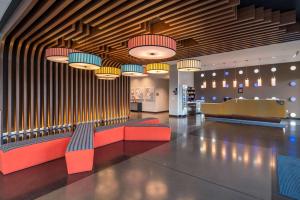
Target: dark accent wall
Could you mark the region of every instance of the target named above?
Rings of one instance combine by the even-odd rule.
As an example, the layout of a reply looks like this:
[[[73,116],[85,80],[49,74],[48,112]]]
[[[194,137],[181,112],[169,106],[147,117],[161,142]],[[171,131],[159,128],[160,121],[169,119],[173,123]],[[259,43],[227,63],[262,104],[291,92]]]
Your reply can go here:
[[[291,113],[291,112],[296,113],[297,117],[300,117],[300,61],[295,63],[288,63],[271,65],[257,66],[253,66],[245,68],[236,68],[236,77],[238,81],[238,85],[243,82],[243,85],[247,73],[250,83],[250,87],[244,87],[243,90],[244,90],[242,94],[238,94],[238,87],[233,89],[232,83],[235,77],[235,70],[234,68],[222,70],[215,70],[200,72],[195,73],[195,79],[196,99],[201,99],[202,96],[205,97],[206,102],[222,102],[224,97],[228,97],[235,98],[243,97],[247,99],[253,99],[254,97],[258,97],[261,99],[276,97],[281,99],[286,100],[288,112]],[[273,77],[273,73],[271,71],[272,66],[277,68],[277,70],[274,74],[276,78],[277,82],[276,86],[271,86],[271,78]],[[262,87],[254,87],[254,81],[255,83],[260,75],[262,78]],[[225,78],[230,88],[222,88],[222,82]],[[205,79],[207,83],[207,88],[202,90],[201,85]],[[212,88],[212,81],[216,79],[217,88]],[[288,84],[292,81],[294,81],[298,84],[294,87],[292,87]],[[288,99],[292,96],[296,96],[296,102],[292,102]],[[295,71],[291,71],[289,67],[294,65],[298,68]],[[260,67],[260,74],[255,74],[253,70]],[[243,75],[238,75],[238,70],[242,69],[244,73]],[[225,71],[229,72],[229,76],[224,76]],[[212,72],[216,72],[216,77],[212,77]],[[216,101],[211,100],[213,96],[217,97]],[[201,78],[201,73],[205,73],[205,77]]]

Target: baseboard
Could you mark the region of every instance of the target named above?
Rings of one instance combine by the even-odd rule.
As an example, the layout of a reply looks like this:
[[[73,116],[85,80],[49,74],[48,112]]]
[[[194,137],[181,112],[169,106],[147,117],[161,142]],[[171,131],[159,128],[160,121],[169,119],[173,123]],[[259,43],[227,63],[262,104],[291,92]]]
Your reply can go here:
[[[230,118],[224,118],[210,117],[206,117],[206,120],[211,121],[227,123],[241,124],[248,125],[262,126],[278,128],[285,128],[286,126],[285,124],[272,122],[257,121],[249,120],[234,119]]]
[[[188,116],[186,115],[169,115],[169,117],[182,118],[184,118]]]

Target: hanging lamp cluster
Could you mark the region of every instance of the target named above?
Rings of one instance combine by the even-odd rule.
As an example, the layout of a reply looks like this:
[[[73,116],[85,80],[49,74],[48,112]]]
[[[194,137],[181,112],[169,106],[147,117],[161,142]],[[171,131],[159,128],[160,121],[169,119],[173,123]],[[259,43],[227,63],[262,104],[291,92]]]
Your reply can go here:
[[[50,61],[62,63],[68,63],[70,67],[87,70],[94,70],[96,75],[98,79],[113,80],[122,75],[124,76],[139,77],[144,77],[151,73],[156,74],[164,74],[169,72],[170,65],[165,63],[152,63],[145,66],[147,67],[137,64],[124,64],[120,67],[108,64],[102,63],[102,60],[100,56],[68,48],[47,48],[45,55],[46,59]],[[152,34],[146,34],[131,38],[128,42],[129,55],[137,58],[144,59],[164,59],[172,57],[176,54],[176,41],[170,37],[162,35]],[[189,63],[191,71],[194,71],[199,68],[199,63],[194,63],[191,60]]]

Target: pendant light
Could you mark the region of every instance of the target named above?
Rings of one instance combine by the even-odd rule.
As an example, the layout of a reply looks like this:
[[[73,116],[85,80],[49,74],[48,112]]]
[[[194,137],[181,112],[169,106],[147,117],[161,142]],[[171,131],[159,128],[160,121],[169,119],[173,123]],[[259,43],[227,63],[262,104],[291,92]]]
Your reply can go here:
[[[225,77],[225,69],[224,72],[224,80],[222,82],[222,87],[225,88],[227,87],[227,85]],[[225,64],[227,63],[222,63],[224,64],[224,68],[225,68]]]
[[[246,76],[245,83],[245,87],[249,87],[250,85],[250,83],[248,77],[248,68],[246,63]],[[248,62],[248,60],[245,61]]]
[[[277,71],[276,67],[272,67],[271,70],[272,74],[273,72],[273,77],[271,79],[271,85],[272,87],[276,86],[276,81],[275,72]]]
[[[150,63],[152,64],[148,64],[147,63],[146,68],[147,73],[154,74],[166,74],[170,71],[169,70],[170,65],[165,63]]]
[[[205,82],[204,80],[201,87],[205,89],[207,86],[206,80]]]
[[[128,44],[129,54],[134,57],[142,59],[164,59],[172,57],[176,54],[176,41],[172,38],[167,36],[154,34],[146,34],[144,35],[136,36],[130,39],[129,38]]]
[[[212,82],[212,88],[216,88],[216,81],[214,79]]]
[[[123,64],[125,65],[121,65],[121,69],[123,77],[124,76],[130,76],[134,77],[137,76],[141,76],[144,72],[144,67],[142,65],[134,64]]]
[[[121,75],[121,71],[120,68],[115,67],[101,66],[99,69],[95,70],[95,75],[99,78],[106,79],[110,79],[119,77]]]
[[[259,77],[257,80],[257,86],[260,87],[262,86],[262,82],[261,73],[261,69],[260,68],[261,68],[260,64],[261,62],[261,58],[259,58]]]
[[[235,76],[233,82],[233,88],[236,88],[237,86],[236,72],[237,68],[236,70],[237,65],[236,67],[236,61],[235,63]]]
[[[181,60],[177,62],[177,69],[178,71],[189,72],[193,72],[200,71],[201,69],[201,62],[200,60],[192,59],[183,59],[185,60]]]
[[[68,63],[69,57],[69,53],[76,52],[81,52],[76,50],[67,48],[48,48],[47,50],[46,48],[45,55],[46,59],[53,62],[66,63]]]
[[[69,53],[69,66],[80,69],[89,70],[94,70],[99,69],[102,62],[102,59],[98,56],[93,54],[81,52],[77,52],[73,53]]]

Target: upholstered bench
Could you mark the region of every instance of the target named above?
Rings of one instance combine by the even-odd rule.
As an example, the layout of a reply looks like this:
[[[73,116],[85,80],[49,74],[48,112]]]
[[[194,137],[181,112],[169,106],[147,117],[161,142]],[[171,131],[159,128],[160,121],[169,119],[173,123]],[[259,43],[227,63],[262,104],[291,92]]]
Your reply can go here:
[[[142,119],[136,119],[127,121],[127,122],[114,125],[105,126],[97,127],[95,130],[94,147],[96,148],[124,140],[124,129],[126,125],[135,124],[158,124],[160,123],[159,119],[155,118],[146,118]]]
[[[96,148],[124,140],[124,128],[126,124],[127,123],[123,123],[119,124],[106,126],[97,127],[95,130],[94,143],[94,147]]]
[[[7,174],[27,168],[59,158],[64,157],[67,146],[70,140],[71,133],[64,133],[60,134],[45,136],[31,139],[5,144],[0,147],[0,170],[3,174]]]
[[[125,126],[124,133],[124,140],[141,141],[169,141],[171,136],[171,130],[169,126],[168,125],[160,124],[129,124]]]
[[[127,122],[125,123],[128,124],[159,124],[160,122],[161,121],[157,118],[146,118],[142,119],[136,119],[130,120]]]
[[[80,172],[91,171],[93,167],[94,149],[94,127],[93,123],[87,123],[83,124],[79,124],[76,128],[72,136],[65,155],[68,173],[69,174],[79,173]]]

